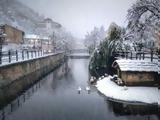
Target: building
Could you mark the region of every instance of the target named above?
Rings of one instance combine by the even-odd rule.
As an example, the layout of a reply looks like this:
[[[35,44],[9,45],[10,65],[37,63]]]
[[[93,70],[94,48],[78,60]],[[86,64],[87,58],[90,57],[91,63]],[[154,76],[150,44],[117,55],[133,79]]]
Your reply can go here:
[[[118,77],[122,79],[122,80],[125,84],[126,85],[153,85],[158,82],[156,80],[158,73],[158,68],[157,63],[152,62],[145,60],[133,60],[119,59],[121,60],[117,60],[113,62],[112,66],[115,70],[117,75],[118,75]]]
[[[42,47],[42,42],[39,36],[34,34],[26,34],[24,38],[24,41],[25,49],[41,49]]]
[[[58,23],[54,22],[52,19],[48,18],[44,19],[43,23],[45,24],[47,29],[49,30],[50,29],[57,28],[61,28],[62,26]]]
[[[41,35],[30,34],[26,34],[24,38],[25,44],[24,45],[24,49],[26,49],[33,50],[31,49],[38,50],[43,50],[44,54],[45,53],[53,52],[54,48],[53,43],[52,45],[52,41],[49,37],[39,36]]]
[[[2,30],[4,34],[6,34],[5,40],[4,40],[3,44],[22,44],[24,41],[24,35],[25,35],[24,31],[18,29],[18,28],[5,24],[4,25],[0,25],[1,32]]]
[[[54,30],[56,29],[60,29],[62,26],[58,23],[54,22],[52,19],[48,18],[47,18],[42,21],[38,23],[37,24],[37,32],[41,33],[41,35],[49,36],[53,35]]]

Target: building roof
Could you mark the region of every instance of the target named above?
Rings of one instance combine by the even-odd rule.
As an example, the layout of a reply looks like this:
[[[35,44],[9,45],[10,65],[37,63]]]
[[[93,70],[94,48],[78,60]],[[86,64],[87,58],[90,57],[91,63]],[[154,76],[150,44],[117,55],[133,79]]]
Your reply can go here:
[[[34,34],[27,34],[26,33],[25,38],[30,39],[38,39],[49,40],[49,37],[45,36],[42,36]]]
[[[119,67],[121,71],[133,71],[137,72],[135,71],[144,72],[158,72],[158,64],[156,62],[152,62],[148,60],[130,60],[124,59],[120,59],[115,61]]]
[[[27,34],[26,33],[25,38],[32,39],[39,39],[39,36],[34,34]]]
[[[21,31],[24,35],[25,32],[17,27],[18,26],[14,26],[7,24],[0,24],[0,27],[4,27],[7,26],[18,31]]]

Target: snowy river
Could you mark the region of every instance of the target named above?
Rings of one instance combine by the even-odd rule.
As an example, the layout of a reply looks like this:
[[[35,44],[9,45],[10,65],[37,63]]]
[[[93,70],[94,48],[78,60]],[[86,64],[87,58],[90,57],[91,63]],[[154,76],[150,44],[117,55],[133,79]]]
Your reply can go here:
[[[5,120],[156,120],[160,119],[160,116],[158,112],[158,108],[150,106],[136,105],[129,105],[126,103],[119,103],[110,101],[99,93],[94,86],[90,86],[92,91],[89,93],[85,90],[86,86],[89,86],[88,81],[89,76],[88,71],[88,59],[72,59],[65,63],[59,68],[55,71],[49,74],[21,95],[15,100],[7,105],[4,109],[0,111],[0,119]],[[77,92],[78,87],[81,87],[81,91],[79,95],[78,90]]]

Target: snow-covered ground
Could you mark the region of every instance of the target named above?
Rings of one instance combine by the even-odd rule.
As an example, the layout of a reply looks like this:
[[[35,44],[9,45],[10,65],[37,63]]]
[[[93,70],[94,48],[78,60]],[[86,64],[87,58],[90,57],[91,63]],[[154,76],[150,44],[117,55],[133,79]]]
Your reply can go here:
[[[157,89],[159,88],[153,87],[127,87],[119,86],[110,80],[111,76],[107,77],[104,78],[104,79],[97,81],[97,83],[96,88],[97,86],[98,91],[105,95],[106,97],[116,100],[127,102],[131,102],[142,103],[153,104],[157,103],[156,104],[160,105],[160,90]]]

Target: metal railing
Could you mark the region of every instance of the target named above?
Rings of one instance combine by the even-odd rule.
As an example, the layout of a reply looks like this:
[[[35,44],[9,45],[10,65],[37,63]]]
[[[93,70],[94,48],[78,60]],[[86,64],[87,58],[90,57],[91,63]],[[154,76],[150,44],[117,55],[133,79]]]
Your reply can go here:
[[[113,55],[114,57],[119,58],[131,59],[132,61],[132,59],[139,60],[147,60],[145,59],[152,61],[150,62],[154,62],[156,60],[157,62],[158,58],[158,53],[153,51],[149,52],[133,52],[131,51],[127,52],[129,51],[123,52],[117,51],[119,52],[114,52]]]
[[[0,63],[0,65],[9,63],[16,62],[20,61],[27,60],[40,57],[44,55],[44,52],[41,50],[23,50],[19,51],[15,50],[17,51],[10,50],[8,51],[4,51],[1,53],[0,60],[1,58]]]

